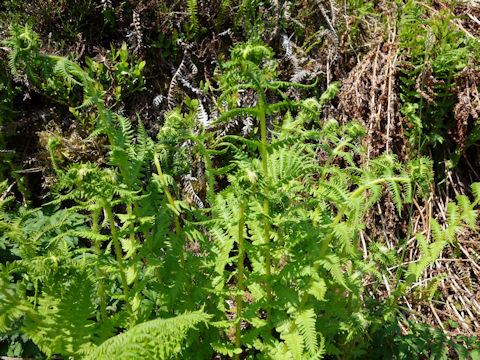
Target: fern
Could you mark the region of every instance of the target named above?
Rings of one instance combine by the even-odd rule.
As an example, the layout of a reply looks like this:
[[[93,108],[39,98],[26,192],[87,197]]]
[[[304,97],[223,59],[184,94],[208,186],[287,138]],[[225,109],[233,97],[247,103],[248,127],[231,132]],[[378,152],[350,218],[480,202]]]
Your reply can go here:
[[[318,350],[318,342],[317,340],[315,312],[314,312],[313,308],[307,308],[302,311],[297,315],[296,320],[297,328],[304,338],[304,341],[306,349],[310,354],[315,354]]]
[[[254,40],[235,46],[218,79],[218,108],[212,111],[211,100],[198,91],[191,80],[197,71],[187,50],[170,83],[167,112],[156,139],[149,138],[140,118],[135,129],[129,119],[106,108],[102,87],[76,64],[60,57],[40,54],[34,46],[14,58],[18,71],[39,59],[46,63],[51,76],[83,89],[83,105],[95,105],[99,120],[94,135],[107,134],[109,163],[101,166],[89,163],[57,167],[58,184],[49,207],[66,207],[48,214],[39,210],[19,210],[13,214],[4,200],[0,204],[0,244],[16,257],[13,262],[0,267],[0,331],[4,332],[17,322],[47,356],[57,355],[88,358],[188,358],[194,353],[201,358],[212,358],[221,354],[239,359],[248,357],[316,359],[331,355],[348,358],[359,356],[372,344],[372,336],[385,327],[385,320],[396,310],[399,297],[405,295],[465,223],[474,226],[480,188],[474,184],[475,202],[459,196],[457,205],[449,205],[447,229],[431,219],[433,243],[418,234],[421,256],[406,269],[399,267],[396,287],[387,300],[367,299],[364,281],[368,276],[378,287],[390,265],[401,264],[396,252],[379,243],[370,243],[370,253],[364,260],[358,234],[365,228],[365,214],[382,198],[384,188],[390,193],[399,214],[414,197],[416,189],[427,190],[431,179],[431,163],[422,157],[403,165],[391,154],[367,160],[360,141],[366,129],[354,122],[341,126],[335,119],[319,124],[324,102],[336,95],[339,85],[334,83],[325,97],[291,101],[287,90],[310,91],[311,87],[277,80],[278,72],[272,49]],[[195,100],[186,99],[184,107],[177,107],[175,101],[180,85],[195,93]],[[245,137],[233,133],[232,123],[252,128]],[[198,193],[192,184],[194,177],[205,187]],[[241,2],[242,10],[251,12],[252,2]],[[191,13],[196,15],[197,2],[189,2]],[[190,196],[198,206],[180,200]],[[17,51],[27,48],[20,42]]]
[[[8,65],[16,75],[19,75],[18,62],[25,59],[25,73],[36,82],[38,82],[39,77],[37,72],[38,70],[35,63],[36,57],[40,44],[38,35],[27,25],[24,27],[17,25],[13,25],[9,28],[12,36],[3,41],[4,44],[12,49],[8,55],[9,60]]]
[[[56,63],[53,69],[54,74],[65,80],[70,83],[81,84],[76,79],[74,75],[77,73],[77,69],[75,67],[72,62],[71,62],[65,58],[60,58]]]
[[[187,6],[188,10],[189,18],[190,22],[190,26],[192,30],[193,34],[197,34],[199,30],[198,13],[197,0],[188,0]]]
[[[303,337],[299,334],[295,332],[283,336],[283,338],[293,359],[298,360],[302,359],[304,347],[304,341]]]
[[[109,339],[93,350],[89,351],[85,359],[169,359],[180,354],[182,350],[182,344],[186,338],[188,330],[195,329],[196,324],[208,323],[211,316],[201,311],[197,311],[179,315],[175,317],[167,319],[157,319],[139,324],[125,332]]]
[[[464,195],[460,195],[456,197],[457,201],[462,214],[461,217],[462,219],[470,228],[475,229],[476,225],[476,221],[478,216],[478,212],[477,211],[473,209],[474,205],[470,203],[469,199]]]
[[[36,210],[14,220],[12,226],[20,226],[23,222],[23,228],[19,228],[17,232],[10,232],[6,234],[10,241],[11,252],[18,254],[23,259],[14,261],[14,266],[2,269],[2,286],[4,290],[0,296],[1,311],[4,315],[3,321],[23,318],[23,330],[39,347],[43,352],[49,355],[56,353],[75,354],[85,342],[92,341],[94,335],[92,331],[94,323],[90,320],[94,312],[94,307],[91,300],[94,288],[94,277],[89,267],[90,263],[85,260],[77,260],[73,257],[75,253],[72,249],[76,244],[76,238],[69,234],[69,228],[82,232],[84,218],[76,214],[61,211],[48,217]],[[35,297],[27,297],[24,290],[34,284]],[[15,272],[22,279],[12,286],[10,278]],[[32,240],[26,252],[23,240],[27,236]],[[17,294],[14,298],[10,292],[13,288]],[[42,283],[41,292],[37,285]],[[2,322],[2,328],[7,324]]]

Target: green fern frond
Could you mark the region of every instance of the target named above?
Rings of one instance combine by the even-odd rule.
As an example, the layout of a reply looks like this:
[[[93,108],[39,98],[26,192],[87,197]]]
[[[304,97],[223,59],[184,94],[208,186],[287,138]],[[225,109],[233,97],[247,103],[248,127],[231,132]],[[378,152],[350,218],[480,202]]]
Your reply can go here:
[[[53,70],[55,75],[56,75],[70,83],[77,84],[81,84],[75,79],[74,74],[76,73],[76,69],[72,62],[65,58],[59,58],[56,63]]]
[[[252,116],[256,116],[258,112],[255,108],[238,108],[230,110],[229,110],[221,114],[212,124],[213,125],[219,124],[223,122],[236,116],[246,116],[250,115]]]
[[[216,353],[227,356],[232,357],[236,354],[240,354],[241,352],[242,351],[236,348],[231,344],[227,344],[216,342],[215,342],[210,344],[210,345]]]
[[[74,108],[77,109],[81,109],[94,106],[96,103],[97,98],[96,100],[94,97],[89,96],[85,96],[83,100],[82,104]]]
[[[387,181],[388,186],[390,190],[392,196],[392,200],[397,210],[399,216],[401,219],[401,211],[403,207],[403,204],[400,186],[398,182],[396,181]]]
[[[92,231],[84,230],[80,230],[76,231],[71,231],[67,234],[69,235],[81,238],[83,238],[95,241],[99,241],[101,242],[110,240],[109,236],[91,232]]]
[[[274,54],[271,48],[265,46],[262,42],[254,40],[249,41],[241,44],[234,47],[231,52],[231,63],[241,60],[247,60],[251,61],[254,65],[260,65],[264,59],[268,60],[272,58]]]
[[[78,352],[82,345],[93,340],[94,333],[93,331],[94,323],[91,319],[94,312],[94,305],[91,300],[94,290],[94,280],[93,271],[86,268],[82,268],[80,264],[73,269],[59,269],[60,274],[64,270],[62,275],[68,276],[68,280],[61,285],[53,283],[51,288],[46,287],[39,299],[37,310],[46,323],[43,327],[33,321],[26,321],[24,326],[25,331],[41,350],[50,356],[56,353],[73,355]],[[58,279],[53,273],[49,276]]]
[[[352,254],[354,253],[353,240],[354,235],[352,231],[352,225],[343,222],[336,224],[333,228],[333,232],[335,236],[338,241],[339,248],[347,253]],[[355,217],[358,218],[359,216]]]
[[[430,221],[430,225],[433,236],[436,241],[441,241],[445,239],[445,236],[443,228],[440,225],[435,219],[431,218]]]
[[[118,125],[118,129],[115,137],[115,143],[111,145],[117,146],[120,148],[125,149],[131,144],[133,137],[133,131],[132,126],[129,119],[126,118],[117,114],[114,114],[114,118]]]
[[[478,182],[471,184],[472,191],[475,198],[475,203],[476,203],[480,202],[480,183]]]
[[[340,258],[333,254],[327,254],[324,258],[317,260],[320,265],[331,274],[334,280],[339,284],[348,289],[343,272],[341,266],[340,262]]]
[[[188,0],[187,6],[191,28],[194,34],[197,34],[199,30],[198,11],[197,4],[197,0]]]
[[[458,205],[453,202],[451,202],[447,204],[447,209],[446,213],[449,224],[454,226],[459,224],[460,222],[461,216]]]
[[[428,256],[429,254],[429,247],[426,240],[425,236],[421,234],[416,234],[417,241],[419,245],[421,254],[425,256]]]
[[[24,60],[26,74],[30,77],[37,83],[39,78],[34,64],[37,57],[40,45],[39,36],[30,28],[28,24],[23,27],[15,24],[10,27],[10,34],[11,36],[6,39],[2,43],[11,48],[11,50],[8,55],[9,60],[8,62],[9,66],[13,73],[20,76],[18,66],[20,61]]]
[[[465,195],[460,195],[456,197],[458,204],[461,210],[461,218],[471,229],[475,229],[477,217],[478,217],[478,213],[477,211],[473,209],[473,206]]]
[[[315,312],[313,308],[306,308],[295,314],[295,321],[296,325],[304,339],[305,346],[307,350],[310,354],[315,354],[318,349],[318,345],[316,327],[316,316]]]
[[[304,345],[304,337],[300,334],[298,332],[294,332],[294,333],[285,334],[280,336],[284,339],[291,356],[294,360],[301,360],[303,355]]]
[[[178,356],[182,351],[182,345],[187,336],[187,332],[199,324],[206,323],[210,320],[211,316],[201,310],[194,312],[187,313],[168,319],[156,319],[139,324],[128,330],[114,337],[109,339],[89,353],[85,358],[86,360],[90,359],[101,360],[126,359],[125,354],[129,354],[127,358],[148,359],[169,359],[174,356]]]

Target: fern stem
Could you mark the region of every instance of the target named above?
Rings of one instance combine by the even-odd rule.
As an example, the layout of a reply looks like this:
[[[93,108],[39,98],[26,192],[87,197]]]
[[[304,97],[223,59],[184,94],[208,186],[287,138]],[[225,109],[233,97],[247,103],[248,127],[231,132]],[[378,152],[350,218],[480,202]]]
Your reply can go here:
[[[208,190],[208,201],[211,207],[213,208],[213,204],[215,196],[214,188],[215,180],[214,182],[213,169],[211,159],[208,151],[202,141],[196,138],[192,138],[197,144],[199,146],[200,152],[203,156],[205,161],[205,172],[207,176],[209,189]],[[213,213],[213,209],[212,210],[212,217],[215,217]]]
[[[105,294],[103,284],[101,271],[99,266],[99,262],[98,260],[101,254],[100,243],[98,239],[95,239],[95,247],[97,255],[96,270],[96,274],[98,281],[98,293],[100,300],[100,320],[106,319],[106,309]],[[93,234],[99,234],[98,221],[99,209],[95,209],[93,213]]]
[[[135,249],[136,245],[135,236],[134,224],[132,222],[130,225],[130,241],[131,245],[130,245],[132,249]],[[133,216],[132,206],[132,202],[130,200],[127,204],[127,213],[130,218],[134,217]],[[138,262],[134,262],[134,273],[137,274]],[[134,282],[134,288],[138,284],[138,280],[136,276]],[[132,254],[136,256],[136,251]],[[151,244],[148,241],[147,244]]]
[[[235,344],[236,348],[241,350],[241,327],[243,304],[243,287],[244,265],[244,257],[245,255],[244,244],[245,208],[245,203],[242,203],[239,210],[238,237],[238,248],[237,271],[237,290],[238,294],[236,297],[236,321]],[[240,360],[239,353],[235,353],[235,360]]]
[[[163,190],[172,209],[175,209],[174,199],[169,190],[159,162],[157,153],[154,151],[154,161],[156,168],[158,174],[160,178],[162,184]],[[179,219],[178,215],[174,212],[174,220],[177,237],[181,237],[181,228]],[[186,270],[186,266],[184,254],[183,249],[183,245],[181,246],[179,257],[180,255],[180,259],[182,270],[184,271]]]
[[[116,230],[115,225],[113,214],[111,208],[108,204],[104,204],[104,208],[106,212],[108,219],[109,223],[116,256],[122,284],[126,306],[128,311],[130,315],[130,322],[132,326],[134,323],[134,317],[130,302],[129,295],[129,289],[123,264],[122,250],[121,249],[118,234]]]
[[[265,197],[263,205],[264,215],[265,213],[264,230],[265,258],[266,286],[266,300],[267,304],[266,311],[266,320],[268,325],[270,323],[271,315],[271,303],[272,299],[271,278],[271,262],[270,239],[270,222],[268,218],[269,216],[269,202],[268,198],[269,194],[269,186],[268,157],[266,133],[266,112],[265,95],[260,87],[259,90],[258,117],[260,122],[261,138],[261,154],[263,171],[266,180]]]

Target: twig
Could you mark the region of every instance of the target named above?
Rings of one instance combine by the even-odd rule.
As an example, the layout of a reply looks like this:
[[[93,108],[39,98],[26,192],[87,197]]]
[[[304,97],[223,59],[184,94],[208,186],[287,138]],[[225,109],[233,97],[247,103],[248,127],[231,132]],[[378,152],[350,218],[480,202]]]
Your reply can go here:
[[[478,270],[480,270],[480,266],[476,264],[475,260],[473,260],[470,256],[470,255],[466,249],[459,243],[458,244],[459,246],[462,251],[465,255],[470,261],[474,267]]]
[[[363,259],[366,260],[368,254],[365,240],[363,231],[360,231],[360,238],[362,243],[363,251]]]
[[[429,304],[431,311],[432,309],[432,312],[440,327],[444,330],[445,330],[445,329],[442,322],[439,317],[435,309],[431,303]]]
[[[16,183],[16,179],[5,191],[0,198],[0,201],[4,200],[9,192],[10,192],[13,187]]]
[[[447,301],[447,303],[453,311],[457,316],[460,321],[461,325],[464,327],[467,332],[471,334],[471,331],[467,323],[464,318],[463,318],[455,307],[452,303]]]

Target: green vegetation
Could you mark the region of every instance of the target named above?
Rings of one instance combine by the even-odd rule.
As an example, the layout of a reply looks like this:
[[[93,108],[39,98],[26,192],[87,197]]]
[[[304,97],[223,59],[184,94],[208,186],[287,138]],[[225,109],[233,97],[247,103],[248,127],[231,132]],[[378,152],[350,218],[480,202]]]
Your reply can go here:
[[[40,0],[24,5],[6,1],[0,23],[4,28],[0,64],[8,65],[1,74],[0,135],[0,356],[46,359],[478,359],[480,355],[480,340],[475,337],[480,311],[475,295],[478,291],[478,205],[480,201],[480,178],[461,176],[470,163],[466,151],[476,157],[478,88],[478,40],[460,14],[463,5],[422,1],[392,2],[390,11],[375,2],[293,1],[146,1],[133,6],[129,1],[76,2],[71,8],[63,1],[44,7]],[[103,35],[91,36],[92,20],[102,19]],[[26,24],[21,10],[35,15]],[[22,136],[38,145],[29,148]],[[47,21],[47,8],[55,15]]]

